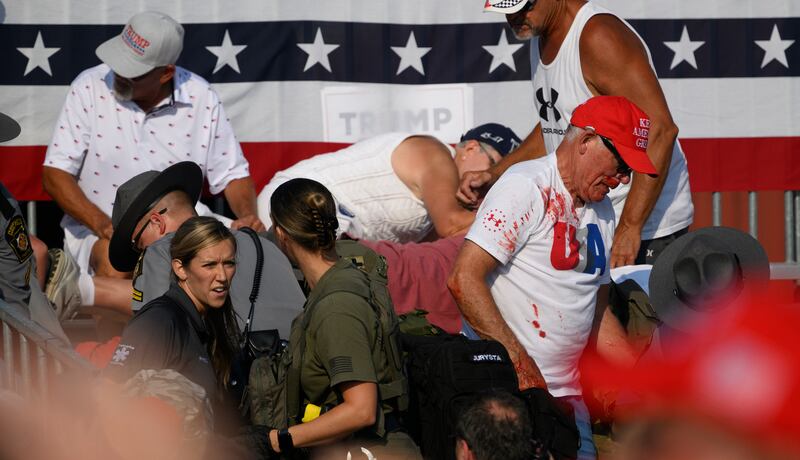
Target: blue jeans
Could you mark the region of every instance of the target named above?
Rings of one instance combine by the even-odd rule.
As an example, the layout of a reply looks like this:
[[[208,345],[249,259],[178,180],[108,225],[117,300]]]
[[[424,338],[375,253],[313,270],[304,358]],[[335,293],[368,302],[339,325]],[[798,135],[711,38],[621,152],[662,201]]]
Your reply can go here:
[[[597,457],[597,452],[593,441],[591,423],[589,412],[587,407],[583,400],[582,396],[567,396],[556,398],[560,401],[570,404],[573,408],[577,427],[579,431],[580,440],[580,444],[578,452],[578,460],[595,460]]]
[[[480,338],[467,322],[466,320],[462,319],[462,328],[460,334],[466,337],[471,340],[480,340]]]

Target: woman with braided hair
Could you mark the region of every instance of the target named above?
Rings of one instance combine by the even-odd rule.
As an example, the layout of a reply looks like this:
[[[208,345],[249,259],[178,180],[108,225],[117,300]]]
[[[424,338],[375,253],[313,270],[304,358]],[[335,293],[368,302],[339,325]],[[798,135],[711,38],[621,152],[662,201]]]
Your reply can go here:
[[[311,456],[319,458],[345,458],[346,454],[330,457],[340,449],[360,455],[362,446],[379,458],[421,458],[417,447],[398,423],[396,411],[390,401],[382,400],[377,389],[390,378],[377,315],[367,298],[354,292],[353,285],[369,292],[369,281],[366,274],[346,259],[339,260],[335,247],[338,224],[334,199],[328,189],[316,181],[301,178],[291,180],[279,186],[272,195],[270,216],[278,246],[302,272],[310,290],[303,312],[294,320],[290,337],[290,348],[304,342],[301,362],[292,362],[298,371],[304,407],[322,408],[322,414],[312,420],[281,430],[269,430],[269,446],[273,451],[287,454],[297,448],[314,446]]]

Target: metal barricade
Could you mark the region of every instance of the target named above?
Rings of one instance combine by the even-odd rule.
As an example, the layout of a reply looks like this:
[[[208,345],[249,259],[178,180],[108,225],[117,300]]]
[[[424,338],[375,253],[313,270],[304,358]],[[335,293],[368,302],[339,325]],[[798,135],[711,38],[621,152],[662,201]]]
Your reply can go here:
[[[794,273],[794,270],[786,271],[794,264],[798,264],[800,256],[800,212],[800,192],[790,191],[784,191],[784,237],[785,259],[783,263],[773,264],[782,266],[778,271],[785,280],[788,272]],[[758,238],[758,192],[750,191],[748,195],[748,231],[754,238]],[[712,192],[712,225],[717,226],[722,225],[722,192]],[[796,272],[800,274],[800,269]]]
[[[27,399],[34,398],[46,400],[49,396],[49,391],[55,378],[67,371],[75,372],[90,377],[99,371],[94,366],[61,340],[5,302],[0,299],[0,324],[2,324],[2,345],[3,351],[0,384],[4,390],[10,390]]]

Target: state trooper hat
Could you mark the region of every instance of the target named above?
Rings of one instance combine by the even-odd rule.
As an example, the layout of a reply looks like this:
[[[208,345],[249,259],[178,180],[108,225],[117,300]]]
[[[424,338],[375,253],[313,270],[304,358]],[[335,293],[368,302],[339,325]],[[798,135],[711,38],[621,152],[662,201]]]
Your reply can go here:
[[[109,246],[109,259],[116,270],[126,272],[134,269],[140,253],[131,246],[133,232],[138,222],[163,196],[172,191],[179,190],[184,191],[189,197],[193,205],[198,201],[203,183],[203,174],[201,169],[195,162],[185,161],[174,164],[161,172],[155,171],[146,171],[128,180],[118,188],[112,210],[112,224],[114,229]]]
[[[766,286],[770,276],[770,269],[767,254],[759,242],[747,233],[729,227],[707,227],[687,233],[668,245],[656,260],[652,268],[649,281],[649,298],[660,320],[676,330],[688,330],[704,318],[715,315],[728,305],[714,301],[726,294],[733,298],[739,297],[745,283],[757,291]]]
[[[0,142],[5,142],[13,139],[17,137],[21,132],[21,128],[19,124],[12,118],[7,115],[0,113]]]

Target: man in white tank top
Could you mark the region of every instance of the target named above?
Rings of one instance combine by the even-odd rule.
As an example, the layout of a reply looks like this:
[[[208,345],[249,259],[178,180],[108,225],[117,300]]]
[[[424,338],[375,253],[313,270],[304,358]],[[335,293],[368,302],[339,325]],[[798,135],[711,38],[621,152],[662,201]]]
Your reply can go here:
[[[450,236],[464,231],[474,220],[474,212],[459,205],[454,196],[460,176],[466,172],[487,169],[522,142],[509,128],[498,124],[490,123],[476,127],[464,134],[455,149],[430,136],[401,133],[388,133],[364,140],[336,152],[314,156],[276,174],[258,195],[258,212],[264,222],[270,222],[270,199],[273,192],[279,185],[291,179],[302,177],[318,181],[329,189],[336,200],[340,234],[345,232],[355,239],[386,240],[403,243],[419,241],[429,235],[438,238]]]
[[[475,206],[479,199],[479,190],[495,181],[511,165],[520,161],[539,157],[553,150],[561,140],[575,107],[589,98],[598,95],[624,95],[650,116],[649,141],[647,152],[660,174],[656,177],[636,174],[630,186],[623,186],[609,194],[616,211],[617,223],[611,254],[611,267],[640,263],[652,264],[664,246],[685,232],[694,217],[685,158],[677,140],[677,131],[652,65],[647,47],[631,26],[607,10],[584,0],[491,0],[486,3],[485,10],[504,13],[517,38],[538,37],[538,63],[533,78],[536,108],[541,121],[515,152],[487,171],[468,173],[462,177],[458,198],[464,203]]]

